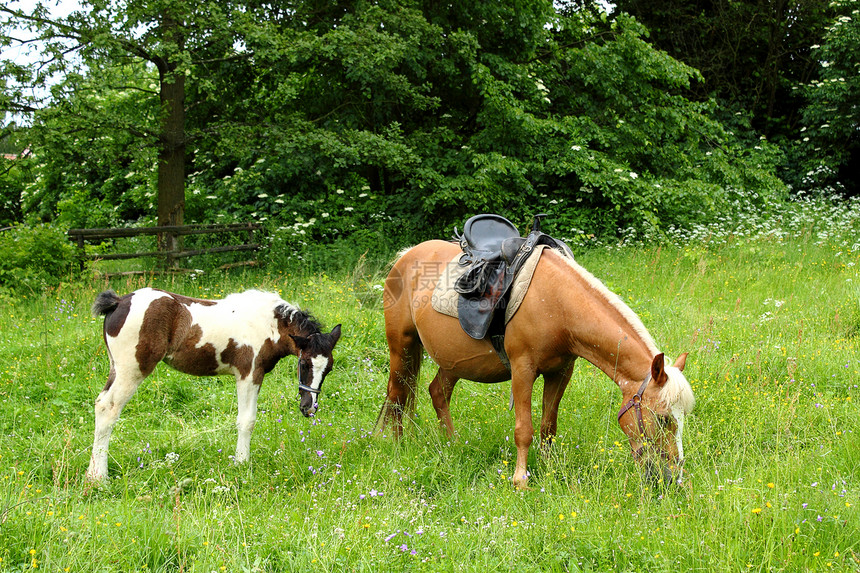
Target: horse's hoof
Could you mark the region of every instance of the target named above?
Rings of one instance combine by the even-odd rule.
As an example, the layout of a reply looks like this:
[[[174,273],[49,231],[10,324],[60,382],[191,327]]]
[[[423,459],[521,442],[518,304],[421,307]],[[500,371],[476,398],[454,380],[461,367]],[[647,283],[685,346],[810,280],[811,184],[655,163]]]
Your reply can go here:
[[[521,479],[514,478],[513,481],[514,488],[518,491],[530,491],[533,489],[528,486],[528,478],[519,478]]]

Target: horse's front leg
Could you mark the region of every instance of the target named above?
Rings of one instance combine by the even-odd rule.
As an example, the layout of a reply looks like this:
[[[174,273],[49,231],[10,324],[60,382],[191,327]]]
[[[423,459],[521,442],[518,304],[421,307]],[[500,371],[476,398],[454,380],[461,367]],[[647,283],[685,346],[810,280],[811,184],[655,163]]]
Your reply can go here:
[[[541,440],[541,447],[550,446],[554,438],[557,434],[557,425],[559,405],[572,374],[574,363],[572,360],[569,365],[562,370],[558,372],[550,374],[544,374],[544,384],[542,408],[542,416],[540,432]]]
[[[512,363],[512,395],[514,404],[515,420],[514,438],[517,449],[517,457],[513,480],[513,485],[518,489],[527,489],[528,476],[527,469],[528,452],[533,440],[534,429],[532,419],[531,402],[533,387],[536,376],[534,369],[526,366],[518,366]]]
[[[258,397],[261,387],[263,375],[255,373],[244,378],[237,377],[237,400],[238,404],[237,425],[238,436],[236,450],[234,458],[235,463],[244,463],[250,459],[250,445],[251,435],[256,422]]]

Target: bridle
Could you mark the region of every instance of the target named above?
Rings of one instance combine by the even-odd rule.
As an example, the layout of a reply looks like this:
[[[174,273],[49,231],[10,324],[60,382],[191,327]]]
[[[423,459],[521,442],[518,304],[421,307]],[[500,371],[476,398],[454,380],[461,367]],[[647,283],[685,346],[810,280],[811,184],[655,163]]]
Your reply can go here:
[[[297,356],[298,360],[297,365],[297,369],[298,389],[301,391],[305,391],[310,393],[316,395],[320,394],[321,389],[316,389],[304,383],[302,379],[301,356],[301,350],[297,350]]]
[[[619,424],[622,417],[629,409],[634,408],[643,443],[637,450],[630,449],[635,460],[640,460],[645,451],[646,445],[653,443],[651,439],[647,436],[641,405],[643,395],[648,383],[651,379],[650,371],[646,376],[637,392],[632,396],[619,412],[618,417]],[[661,449],[659,452],[662,458],[668,462],[672,461],[667,453]]]

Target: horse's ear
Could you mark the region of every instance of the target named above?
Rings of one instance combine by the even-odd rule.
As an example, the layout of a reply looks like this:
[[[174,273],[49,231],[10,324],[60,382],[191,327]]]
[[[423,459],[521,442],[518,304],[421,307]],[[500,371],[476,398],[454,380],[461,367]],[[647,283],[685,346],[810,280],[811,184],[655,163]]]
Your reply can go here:
[[[663,353],[659,353],[653,359],[651,367],[651,377],[657,386],[663,386],[668,380],[668,376],[665,371],[665,357]]]
[[[341,324],[337,324],[332,330],[329,334],[332,344],[332,348],[336,344],[341,336]]]
[[[677,370],[683,371],[684,370],[688,353],[682,353],[676,360],[673,366],[677,368],[679,369]]]
[[[303,350],[307,348],[309,343],[309,339],[305,337],[300,336],[290,335],[298,349]]]

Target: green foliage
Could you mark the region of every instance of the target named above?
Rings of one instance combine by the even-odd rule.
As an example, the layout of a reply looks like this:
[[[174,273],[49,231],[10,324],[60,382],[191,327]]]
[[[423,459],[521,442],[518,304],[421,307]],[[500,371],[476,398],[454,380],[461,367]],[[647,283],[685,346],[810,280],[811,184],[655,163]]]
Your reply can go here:
[[[536,211],[549,211],[557,215],[556,233],[616,236],[619,229],[636,228],[649,234],[710,219],[742,197],[753,198],[757,208],[784,195],[784,187],[774,174],[781,152],[765,141],[742,139],[718,121],[715,103],[691,100],[691,88],[704,79],[697,71],[649,45],[646,27],[627,15],[611,19],[596,10],[557,10],[549,0],[524,0],[513,3],[479,2],[455,7],[409,0],[339,3],[336,9],[313,2],[266,6],[200,4],[181,46],[159,36],[168,32],[148,20],[147,2],[116,5],[96,2],[92,14],[75,14],[77,28],[104,32],[80,44],[87,68],[68,73],[55,91],[56,103],[36,114],[32,137],[39,168],[25,195],[25,204],[41,221],[55,218],[70,226],[117,225],[154,219],[158,173],[166,149],[163,111],[155,95],[167,85],[164,70],[145,66],[132,45],[149,54],[167,52],[185,82],[187,121],[181,141],[186,150],[186,207],[189,223],[258,219],[285,234],[299,224],[307,243],[354,242],[357,251],[444,235],[477,211],[496,211],[524,225]],[[149,22],[157,28],[138,39],[133,31]],[[170,1],[164,9],[184,14],[186,5]],[[110,16],[120,20],[107,32]]]
[[[70,75],[60,87],[69,94],[34,115],[34,124],[28,131],[39,175],[23,195],[24,206],[32,221],[52,221],[73,228],[106,227],[153,216],[155,208],[156,151],[154,145],[157,112],[151,101],[156,79],[143,65],[130,65],[119,68],[94,67],[86,76]]]
[[[856,1],[842,0],[830,4],[835,16],[820,45],[813,46],[813,53],[819,64],[818,79],[804,86],[803,91],[808,99],[808,104],[803,111],[804,126],[799,145],[805,173],[802,183],[805,187],[824,188],[832,185],[842,187],[847,186],[850,192],[855,193],[859,190],[857,162],[860,157],[860,107],[857,103],[860,99],[860,7]]]
[[[811,77],[818,63],[810,47],[821,39],[828,21],[828,0],[793,0],[777,3],[760,0],[716,0],[709,2],[690,2],[683,0],[669,0],[657,3],[644,0],[621,0],[616,3],[618,10],[631,14],[648,27],[653,45],[702,73],[702,79],[693,85],[694,98],[701,101],[714,98],[719,102],[718,117],[730,123],[733,113],[742,112],[750,115],[752,131],[780,143],[793,139],[799,126],[799,110],[803,105],[802,96],[794,88]]]
[[[0,232],[0,293],[5,294],[16,291],[25,292],[40,292],[46,287],[58,285],[72,274],[78,263],[74,248],[60,229],[45,225],[39,225],[34,227],[19,226]]]
[[[0,158],[0,226],[7,226],[19,221],[23,218],[21,200],[28,182],[27,170],[22,163],[23,159],[8,160]]]
[[[611,23],[579,13],[553,18],[554,28],[528,24],[530,43],[509,43],[487,38],[487,26],[468,27],[475,15],[414,9],[389,3],[371,7],[361,4],[338,20],[337,28],[310,35],[304,30],[284,32],[297,46],[289,65],[272,63],[264,84],[237,101],[244,114],[274,113],[288,121],[269,131],[241,127],[227,141],[240,143],[237,148],[201,146],[197,153],[203,168],[194,173],[194,196],[213,198],[210,203],[194,201],[209,213],[236,198],[228,216],[238,213],[261,216],[284,227],[322,221],[321,213],[333,214],[331,239],[349,234],[357,211],[339,210],[339,189],[354,198],[360,189],[373,196],[388,236],[401,237],[400,224],[411,241],[447,234],[470,215],[482,211],[497,211],[521,223],[538,211],[551,211],[559,217],[558,231],[569,235],[581,229],[609,237],[620,227],[664,228],[708,219],[737,199],[739,190],[749,190],[759,206],[783,195],[783,186],[772,174],[780,153],[772,146],[758,141],[750,150],[712,118],[713,106],[688,101],[683,94],[697,73],[644,42],[645,30],[631,18],[622,17]],[[546,3],[532,2],[524,13],[526,23],[547,19]],[[374,217],[359,217],[360,224],[376,226]],[[421,51],[410,43],[421,37]],[[189,211],[202,215],[190,202]]]

